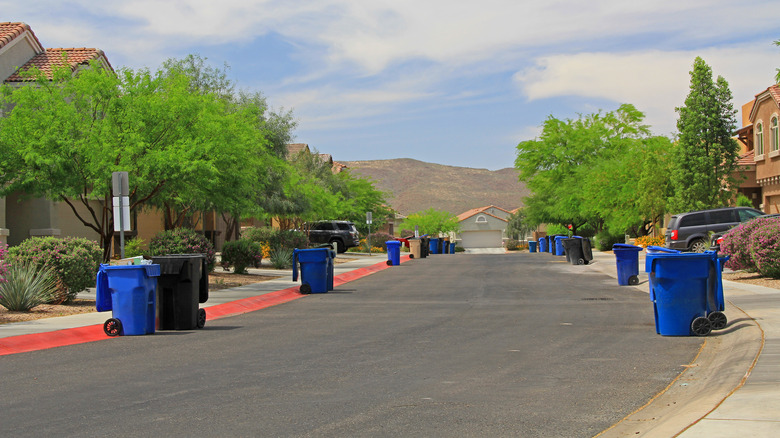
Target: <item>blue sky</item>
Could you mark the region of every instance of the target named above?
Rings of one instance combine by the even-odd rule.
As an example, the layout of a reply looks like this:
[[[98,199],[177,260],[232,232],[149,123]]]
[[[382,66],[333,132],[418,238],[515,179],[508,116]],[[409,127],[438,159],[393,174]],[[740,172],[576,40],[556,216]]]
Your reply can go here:
[[[549,116],[570,118],[631,103],[646,114],[646,121],[658,135],[672,135],[676,129],[676,108],[682,105],[687,94],[693,60],[699,56],[728,81],[737,109],[772,84],[780,61],[780,48],[772,43],[780,38],[780,4],[777,0],[595,1],[461,0],[256,0],[38,0],[25,2],[0,0],[1,21],[22,21],[30,25],[44,47],[95,47],[103,50],[114,67],[157,68],[164,59],[198,53],[217,66],[230,65],[230,76],[240,88],[263,92],[273,107],[291,109],[299,123],[295,139],[341,161],[405,158],[456,166],[497,169],[513,166],[517,143],[537,137],[541,123]]]

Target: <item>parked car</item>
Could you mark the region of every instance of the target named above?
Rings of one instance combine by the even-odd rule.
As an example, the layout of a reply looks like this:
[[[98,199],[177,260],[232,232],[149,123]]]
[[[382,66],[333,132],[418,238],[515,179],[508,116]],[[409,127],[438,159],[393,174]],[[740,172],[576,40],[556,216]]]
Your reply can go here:
[[[712,250],[719,251],[723,240],[723,236],[730,230],[725,230],[727,231],[717,233],[713,233],[711,237],[710,249]],[[775,214],[768,214],[755,217],[757,218],[769,218],[780,217],[780,212]]]
[[[695,252],[703,252],[709,247],[710,233],[722,233],[743,222],[765,214],[761,210],[745,207],[727,207],[716,209],[690,212],[673,215],[668,225],[665,237],[667,248]]]
[[[332,220],[330,221],[319,221],[305,224],[304,229],[308,234],[309,240],[312,244],[331,244],[336,243],[338,253],[344,253],[348,248],[359,246],[360,242],[359,234],[353,222]]]

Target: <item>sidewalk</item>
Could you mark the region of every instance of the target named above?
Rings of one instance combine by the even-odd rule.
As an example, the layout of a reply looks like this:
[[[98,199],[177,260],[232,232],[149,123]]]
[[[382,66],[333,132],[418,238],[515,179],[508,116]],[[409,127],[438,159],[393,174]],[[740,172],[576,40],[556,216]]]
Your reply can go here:
[[[684,373],[648,404],[603,433],[601,437],[661,437],[708,438],[746,436],[755,437],[780,437],[780,290],[724,280],[724,296],[727,301],[725,312],[729,319],[729,326],[706,337],[701,351]],[[616,279],[617,272],[614,254],[594,251],[594,260],[585,269],[595,270]],[[644,252],[640,254],[639,272],[640,285],[630,286],[649,294],[648,277],[644,270]],[[579,266],[571,266],[573,270],[582,272]]]
[[[0,355],[18,353],[17,341],[11,346],[13,337],[27,336],[27,339],[16,338],[33,344],[28,351],[57,346],[109,339],[103,332],[102,325],[111,315],[111,311],[87,313],[0,325]],[[297,290],[301,283],[292,281],[292,270],[256,269],[250,268],[249,273],[280,277],[275,279],[229,289],[225,289],[211,293],[207,302],[199,305],[206,310],[208,320],[247,312],[304,296],[298,294]],[[334,269],[334,282],[336,286],[386,268],[386,258],[385,254],[370,256],[351,253],[337,256],[356,260],[335,264]],[[95,299],[94,288],[79,294],[79,298]],[[401,257],[403,262],[409,257]]]

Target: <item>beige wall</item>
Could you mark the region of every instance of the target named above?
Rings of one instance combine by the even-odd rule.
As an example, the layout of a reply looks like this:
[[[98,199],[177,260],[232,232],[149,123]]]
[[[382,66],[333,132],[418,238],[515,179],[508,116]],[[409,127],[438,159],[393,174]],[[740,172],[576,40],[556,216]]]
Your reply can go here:
[[[756,179],[760,180],[774,176],[780,175],[780,151],[770,151],[771,129],[771,121],[772,117],[776,117],[780,118],[780,111],[774,99],[765,99],[760,102],[755,114],[754,127],[754,137],[759,123],[763,125],[763,134],[764,152],[763,156],[756,156]],[[758,145],[754,143],[754,151],[758,152]]]
[[[32,45],[31,39],[24,36],[29,36],[29,31],[24,34],[17,37],[8,45],[3,47],[0,51],[0,80],[4,80],[11,75],[20,67],[24,65],[29,60],[36,55],[35,49]]]

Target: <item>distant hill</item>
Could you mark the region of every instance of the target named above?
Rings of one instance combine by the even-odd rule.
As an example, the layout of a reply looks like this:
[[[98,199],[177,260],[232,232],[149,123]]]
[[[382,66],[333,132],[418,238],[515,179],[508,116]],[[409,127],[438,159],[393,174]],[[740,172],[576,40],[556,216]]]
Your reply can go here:
[[[523,183],[518,180],[518,171],[512,168],[508,168],[495,171],[484,169],[457,167],[428,163],[410,159],[393,159],[389,160],[355,161],[344,162],[353,174],[372,179],[379,190],[390,193],[389,204],[400,213],[406,215],[431,208],[446,211],[456,215],[475,208],[491,205],[510,210],[523,206],[522,199],[530,193]]]

